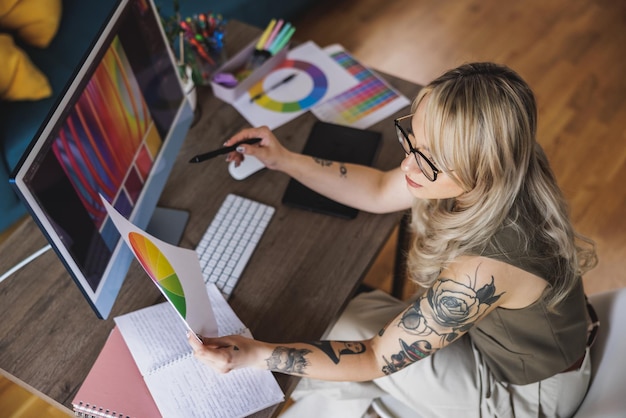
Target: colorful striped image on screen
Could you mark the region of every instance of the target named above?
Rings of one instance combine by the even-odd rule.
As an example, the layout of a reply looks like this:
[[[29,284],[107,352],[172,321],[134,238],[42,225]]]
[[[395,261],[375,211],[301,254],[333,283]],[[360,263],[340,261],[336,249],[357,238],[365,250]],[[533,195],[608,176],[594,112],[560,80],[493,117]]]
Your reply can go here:
[[[160,288],[163,293],[177,310],[183,318],[186,318],[186,302],[184,292],[180,281],[176,272],[166,257],[152,241],[147,237],[135,232],[130,232],[128,238],[131,246],[137,258],[144,269],[151,278]]]
[[[328,100],[322,105],[326,108],[325,113],[330,114],[334,113],[347,122],[352,123],[381,108],[400,96],[371,71],[363,66],[350,55],[344,51],[339,51],[331,54],[331,57],[358,80],[359,84],[343,93]]]
[[[124,216],[129,216],[133,208],[162,143],[161,139],[156,131],[143,95],[120,41],[116,36],[84,90],[59,130],[52,145],[56,158],[67,176],[78,198],[97,227],[101,227],[106,215],[98,194],[105,196]]]
[[[321,69],[309,62],[298,60],[287,59],[277,66],[273,72],[283,69],[293,69],[298,77],[309,77],[312,82],[312,87],[308,94],[300,99],[286,102],[282,102],[271,97],[271,92],[264,94],[255,101],[256,104],[271,111],[283,113],[296,112],[309,109],[323,98],[328,89],[328,79]],[[251,98],[263,93],[277,80],[271,80],[271,77],[266,76],[250,88],[248,92]]]

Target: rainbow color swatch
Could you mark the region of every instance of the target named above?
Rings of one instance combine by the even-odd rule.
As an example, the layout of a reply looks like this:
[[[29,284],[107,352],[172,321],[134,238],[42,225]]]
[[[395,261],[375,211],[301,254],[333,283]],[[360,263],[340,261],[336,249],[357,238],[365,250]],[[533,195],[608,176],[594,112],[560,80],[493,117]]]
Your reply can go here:
[[[153,242],[145,236],[135,232],[128,233],[128,239],[137,258],[144,269],[152,279],[156,283],[167,298],[177,310],[183,318],[186,318],[186,302],[184,292],[180,281],[176,273],[170,263],[164,255]]]
[[[331,58],[358,80],[358,84],[345,92],[328,100],[314,108],[313,111],[322,121],[353,125],[360,120],[371,115],[376,112],[382,110],[387,106],[393,105],[395,101],[399,99],[402,106],[406,106],[406,99],[390,87],[374,73],[362,65],[343,49],[330,53]]]
[[[272,98],[267,94],[256,100],[256,104],[266,109],[276,112],[297,112],[308,109],[317,103],[326,94],[328,87],[328,81],[326,76],[322,70],[310,62],[290,59],[286,59],[274,70],[283,69],[294,69],[305,74],[312,79],[313,87],[306,97],[296,101],[286,102],[280,102]],[[254,97],[264,92],[264,82],[267,77],[258,82],[250,88],[249,93],[250,97]]]

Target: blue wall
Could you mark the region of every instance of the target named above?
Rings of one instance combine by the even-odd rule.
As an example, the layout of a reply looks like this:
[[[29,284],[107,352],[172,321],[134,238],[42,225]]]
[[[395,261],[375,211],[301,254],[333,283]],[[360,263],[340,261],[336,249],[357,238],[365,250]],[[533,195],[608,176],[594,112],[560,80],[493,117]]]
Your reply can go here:
[[[221,13],[225,19],[235,19],[260,27],[265,27],[272,18],[293,20],[300,15],[305,12],[308,7],[313,4],[313,0],[179,0],[181,17],[188,17],[198,13],[207,12]],[[173,16],[173,0],[155,0],[155,3],[163,16]]]
[[[61,98],[67,84],[94,42],[101,27],[105,23],[117,2],[116,0],[99,0],[95,2],[80,0],[63,0],[63,12],[58,33],[47,48],[39,49],[25,44],[16,38],[15,43],[25,50],[34,64],[46,75],[54,92],[51,97],[36,101],[18,101],[12,102],[0,101],[0,233],[26,214],[26,209],[8,182],[10,174],[50,113]]]

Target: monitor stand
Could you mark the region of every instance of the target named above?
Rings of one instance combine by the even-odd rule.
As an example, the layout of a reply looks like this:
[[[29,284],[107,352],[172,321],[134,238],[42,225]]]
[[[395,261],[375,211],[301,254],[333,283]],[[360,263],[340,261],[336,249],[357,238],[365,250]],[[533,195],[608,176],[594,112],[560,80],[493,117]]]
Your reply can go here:
[[[160,207],[156,207],[151,219],[146,229],[149,234],[163,241],[176,246],[180,243],[182,236],[189,218],[189,212],[183,210]]]

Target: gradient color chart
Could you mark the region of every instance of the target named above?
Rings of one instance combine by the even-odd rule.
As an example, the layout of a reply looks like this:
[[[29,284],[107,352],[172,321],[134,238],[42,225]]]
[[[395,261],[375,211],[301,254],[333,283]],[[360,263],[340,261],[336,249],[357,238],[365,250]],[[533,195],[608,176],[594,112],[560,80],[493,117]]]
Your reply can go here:
[[[182,285],[177,275],[169,261],[153,242],[147,237],[135,232],[130,232],[128,235],[129,242],[138,260],[144,269],[151,278],[159,287],[163,293],[184,319],[186,317],[186,301]]]
[[[317,117],[327,122],[348,125],[352,125],[362,128],[368,127],[357,123],[390,105],[397,101],[397,106],[393,106],[393,112],[409,103],[407,99],[391,88],[373,72],[362,65],[344,50],[330,52],[330,57],[359,81],[357,85],[341,94],[332,98],[317,106],[313,110]],[[372,122],[366,122],[370,125],[385,117],[390,112],[386,112],[379,119]]]

